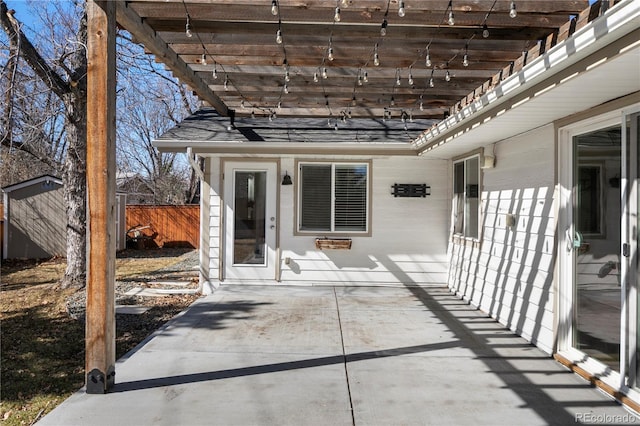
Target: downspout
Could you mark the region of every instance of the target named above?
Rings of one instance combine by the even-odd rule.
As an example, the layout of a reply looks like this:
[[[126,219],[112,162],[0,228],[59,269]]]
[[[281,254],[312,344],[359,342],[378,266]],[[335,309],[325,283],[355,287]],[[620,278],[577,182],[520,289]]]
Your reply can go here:
[[[204,181],[205,178],[204,173],[197,162],[195,154],[194,155],[191,147],[187,147],[186,152],[187,157],[190,165],[200,180]]]

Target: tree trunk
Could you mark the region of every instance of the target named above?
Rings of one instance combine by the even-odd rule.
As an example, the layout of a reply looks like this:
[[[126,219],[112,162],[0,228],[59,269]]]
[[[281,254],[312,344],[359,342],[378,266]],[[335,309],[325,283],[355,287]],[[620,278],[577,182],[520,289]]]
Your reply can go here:
[[[67,121],[65,125],[69,145],[65,161],[63,174],[64,194],[66,208],[67,226],[66,240],[67,244],[67,265],[62,285],[65,288],[72,287],[81,288],[86,285],[86,196],[86,97],[69,95],[65,102],[67,111]]]

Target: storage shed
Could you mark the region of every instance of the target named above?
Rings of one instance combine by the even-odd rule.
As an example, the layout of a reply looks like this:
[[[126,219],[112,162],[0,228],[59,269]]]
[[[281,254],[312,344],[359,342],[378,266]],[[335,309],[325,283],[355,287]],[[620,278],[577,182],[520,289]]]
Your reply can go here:
[[[49,175],[42,176],[7,186],[3,188],[4,218],[3,259],[20,258],[45,258],[55,256],[64,256],[66,252],[66,241],[65,232],[66,224],[62,182],[59,178]]]
[[[4,209],[3,216],[2,259],[27,258],[36,259],[57,256],[66,256],[66,217],[63,193],[63,182],[58,178],[49,174],[34,178],[2,188]],[[125,214],[126,194],[118,193],[116,197],[116,246],[118,250],[125,249]]]

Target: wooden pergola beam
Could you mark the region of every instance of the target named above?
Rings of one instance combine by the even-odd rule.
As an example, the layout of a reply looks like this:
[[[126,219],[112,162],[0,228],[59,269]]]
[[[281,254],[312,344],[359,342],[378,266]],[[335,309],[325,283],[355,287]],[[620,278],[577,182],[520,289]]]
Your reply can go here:
[[[116,44],[116,21],[114,2],[89,0],[87,4],[87,24],[88,28],[87,55],[87,185],[88,220],[87,224],[88,242],[87,257],[86,350],[86,391],[90,394],[104,394],[114,385],[115,367],[115,257],[116,247],[113,226],[115,222],[115,156],[116,138],[115,134]]]
[[[120,0],[116,2],[116,16],[117,22],[133,35],[138,42],[143,44],[148,51],[154,54],[157,58],[171,69],[175,77],[185,83],[204,101],[208,102],[220,115],[227,116],[233,114],[226,105],[188,66],[176,53],[172,51],[162,39],[156,36],[156,32],[151,27],[145,23],[139,15],[124,1]]]

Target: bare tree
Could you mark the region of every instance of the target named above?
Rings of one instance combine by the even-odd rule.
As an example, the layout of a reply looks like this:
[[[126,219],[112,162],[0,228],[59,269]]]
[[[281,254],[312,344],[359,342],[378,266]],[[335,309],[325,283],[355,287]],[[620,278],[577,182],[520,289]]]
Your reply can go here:
[[[186,87],[178,82],[156,64],[150,56],[128,38],[126,33],[120,32],[119,36],[118,75],[118,122],[117,131],[118,143],[117,150],[119,171],[140,171],[148,180],[154,196],[153,202],[159,204],[181,204],[194,198],[191,192],[195,192],[194,178],[181,153],[161,153],[152,145],[152,141],[181,121],[195,109],[196,98],[188,92]]]
[[[67,265],[62,287],[81,287],[85,286],[86,218],[86,82],[87,62],[86,49],[87,31],[84,5],[78,5],[71,15],[58,3],[52,3],[47,6],[54,9],[40,17],[49,23],[44,27],[53,42],[48,46],[36,46],[25,36],[21,24],[7,7],[4,0],[0,0],[0,23],[8,38],[9,49],[8,62],[4,69],[8,79],[4,88],[6,103],[2,118],[2,133],[0,143],[9,150],[18,149],[29,154],[36,160],[59,170],[63,181],[67,221]],[[24,80],[17,79],[28,74],[19,66],[22,59],[47,90],[41,93],[38,84],[31,86],[37,95],[45,97],[45,102],[37,104],[39,109],[35,111],[27,109],[29,95],[17,96],[18,88],[25,89]],[[18,132],[17,119],[18,110],[22,115]],[[56,130],[48,134],[43,130],[48,126]],[[49,59],[42,55],[43,50]]]

